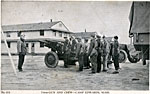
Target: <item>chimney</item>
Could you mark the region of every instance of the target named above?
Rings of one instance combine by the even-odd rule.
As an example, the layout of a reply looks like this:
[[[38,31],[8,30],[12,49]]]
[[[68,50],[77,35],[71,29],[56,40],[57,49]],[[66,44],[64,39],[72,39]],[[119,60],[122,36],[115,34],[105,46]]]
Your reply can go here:
[[[86,33],[86,28],[85,31]]]
[[[50,19],[50,22],[52,22],[52,19]]]

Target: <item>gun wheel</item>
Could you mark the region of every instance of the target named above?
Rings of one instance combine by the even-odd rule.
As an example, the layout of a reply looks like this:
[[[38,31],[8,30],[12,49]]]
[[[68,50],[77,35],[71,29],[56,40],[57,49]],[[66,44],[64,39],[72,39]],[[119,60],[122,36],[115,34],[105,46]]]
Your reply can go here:
[[[127,59],[127,54],[124,50],[120,50],[119,57],[119,63],[125,63]]]
[[[52,52],[48,52],[45,56],[45,63],[48,68],[55,68],[58,64],[59,61],[58,56],[55,52],[51,51]]]

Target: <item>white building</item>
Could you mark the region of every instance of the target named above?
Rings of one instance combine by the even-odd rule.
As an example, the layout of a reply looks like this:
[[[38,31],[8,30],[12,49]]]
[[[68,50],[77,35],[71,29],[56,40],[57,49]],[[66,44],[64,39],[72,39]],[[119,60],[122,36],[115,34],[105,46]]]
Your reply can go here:
[[[31,53],[38,54],[43,54],[47,53],[50,49],[46,47],[45,47],[43,42],[40,42],[40,40],[64,40],[64,37],[70,37],[71,32],[68,29],[61,21],[56,21],[58,22],[50,22],[36,23],[26,24],[12,25],[8,25],[2,26],[2,29],[4,33],[6,40],[7,38],[7,43],[10,50],[11,54],[16,54],[17,52],[17,42],[21,33],[23,33],[25,34],[25,38],[27,45],[28,53],[31,54]],[[3,37],[2,35],[1,44],[1,55],[6,54],[8,53],[6,47],[6,45],[4,43]]]

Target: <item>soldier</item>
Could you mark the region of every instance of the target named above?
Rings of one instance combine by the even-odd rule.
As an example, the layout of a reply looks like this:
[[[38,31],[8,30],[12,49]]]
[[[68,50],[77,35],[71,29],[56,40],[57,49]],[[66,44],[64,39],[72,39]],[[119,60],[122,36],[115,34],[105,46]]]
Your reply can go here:
[[[91,39],[92,37],[90,44],[89,51],[88,52],[88,56],[90,56],[90,60],[92,65],[92,72],[91,73],[93,74],[97,72],[97,58],[98,54],[96,49],[97,45],[96,39],[95,38],[95,34],[93,35],[91,35]]]
[[[71,36],[70,41],[71,48],[70,57],[74,57],[76,53],[77,45],[77,41],[74,36]],[[73,61],[71,61],[70,60],[69,65],[75,65],[77,64]]]
[[[112,45],[112,58],[114,63],[115,69],[115,70],[117,70],[112,73],[115,74],[119,73],[118,69],[119,71],[119,64],[118,60],[119,56],[119,47],[118,36],[114,36],[114,41]]]
[[[102,65],[101,61],[101,57],[102,47],[101,36],[97,35],[97,41],[96,39],[97,43],[97,46],[98,44],[97,49],[98,54],[97,59],[97,73],[101,72],[101,63]]]
[[[20,40],[17,41],[17,49],[19,57],[18,64],[18,68],[19,72],[23,71],[22,68],[24,61],[25,56],[27,52],[26,43],[24,37],[25,39],[25,35],[23,34],[20,35]]]
[[[79,66],[79,70],[77,71],[81,72],[79,71],[83,71],[83,67],[84,59],[83,60],[84,56],[83,58],[84,54],[84,51],[85,47],[82,42],[80,37],[79,39],[78,37],[77,49],[76,54],[76,58],[78,58]]]
[[[71,51],[74,52],[75,52],[77,47],[76,48],[77,44],[77,41],[76,41],[74,36],[71,36]]]
[[[68,68],[69,59],[70,51],[70,43],[68,38],[66,37],[64,37],[65,41],[63,46],[64,58],[64,67],[67,68]]]
[[[84,42],[85,40],[84,46],[85,44],[84,57],[84,65],[85,69],[89,69],[90,67],[88,55],[89,46],[88,39],[86,37],[85,39]]]
[[[102,52],[103,64],[103,72],[106,72],[107,70],[107,63],[108,53],[107,46],[107,42],[105,38],[105,36],[103,36],[102,48]]]

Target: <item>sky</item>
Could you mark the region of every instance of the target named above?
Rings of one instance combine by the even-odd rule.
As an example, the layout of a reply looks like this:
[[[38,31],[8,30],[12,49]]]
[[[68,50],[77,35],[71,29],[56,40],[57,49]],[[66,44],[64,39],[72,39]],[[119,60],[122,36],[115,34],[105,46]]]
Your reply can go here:
[[[128,30],[129,32],[129,19],[128,19],[131,6],[132,2],[120,2],[122,1],[114,2],[87,2],[80,1],[72,2],[74,1],[66,2],[50,2],[46,1],[36,2],[29,2],[25,1],[23,2],[19,2],[15,1],[17,2],[2,2],[2,25],[19,24],[32,23],[47,22],[51,19],[54,21],[61,21],[67,26],[70,31],[75,32],[84,32],[86,28],[87,33],[88,32],[98,32],[98,34],[103,35],[110,37],[117,35],[119,36],[119,42],[129,44],[130,42],[129,35]]]

